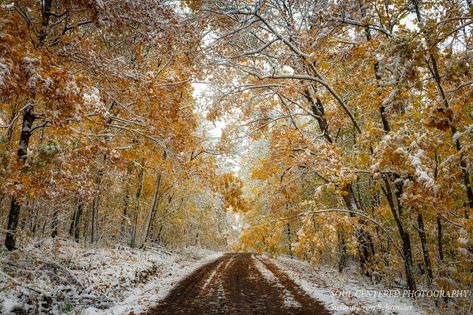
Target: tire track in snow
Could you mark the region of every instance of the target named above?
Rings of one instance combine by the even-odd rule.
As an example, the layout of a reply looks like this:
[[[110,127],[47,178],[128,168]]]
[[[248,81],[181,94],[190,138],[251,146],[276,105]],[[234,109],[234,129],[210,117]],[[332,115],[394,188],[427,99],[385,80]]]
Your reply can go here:
[[[217,260],[197,270],[179,283],[156,307],[149,310],[147,314],[162,315],[194,315],[198,314],[215,315],[229,314],[250,315],[309,315],[313,314],[322,315],[330,314],[322,304],[306,295],[287,275],[265,259],[259,259],[251,254],[229,253]]]
[[[284,306],[290,308],[299,308],[303,306],[297,301],[292,293],[281,283],[276,275],[269,269],[264,265],[262,261],[254,256],[252,256],[255,266],[260,273],[266,280],[274,285],[282,291],[283,295]]]

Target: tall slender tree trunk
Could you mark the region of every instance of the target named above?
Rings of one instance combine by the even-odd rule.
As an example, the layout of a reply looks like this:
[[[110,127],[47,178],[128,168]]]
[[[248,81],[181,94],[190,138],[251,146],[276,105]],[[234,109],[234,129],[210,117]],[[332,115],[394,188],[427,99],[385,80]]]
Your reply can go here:
[[[125,192],[123,200],[123,216],[121,226],[121,236],[125,238],[126,238],[128,228],[129,216],[129,211],[130,197],[129,192],[130,188],[128,182],[128,177],[130,173],[130,171],[128,167],[125,174]]]
[[[106,154],[103,154],[103,164],[102,168],[98,170],[96,178],[96,188],[97,190],[93,200],[91,218],[91,243],[95,244],[98,240],[98,234],[99,212],[100,200],[101,198],[102,182],[104,174],[105,163],[107,158]]]
[[[34,108],[34,104],[28,104],[24,111],[18,151],[18,160],[23,164],[26,160],[29,141],[32,133],[32,126],[37,117],[33,112]],[[15,196],[13,196],[11,201],[7,227],[7,231],[5,241],[5,245],[8,250],[12,250],[16,248],[16,235],[18,223],[20,215],[21,206]],[[45,0],[43,4],[42,17],[42,32],[39,37],[38,47],[43,46],[47,36],[47,30],[50,21],[52,0]],[[9,137],[11,137],[12,130],[9,130]]]
[[[344,232],[342,227],[339,227],[338,230],[339,259],[338,266],[338,272],[342,272],[346,266],[347,258],[346,246]]]
[[[3,218],[3,213],[4,215],[3,210],[4,210],[3,203],[4,199],[6,195],[7,194],[0,194],[0,218]]]
[[[5,242],[5,245],[8,250],[14,250],[16,247],[16,232],[19,219],[20,211],[20,205],[17,201],[15,197],[12,197],[10,206],[10,210],[8,218],[7,230]]]
[[[292,246],[291,248],[292,238],[291,227],[289,221],[287,224],[287,229],[288,245],[288,250],[290,257],[293,257]]]
[[[404,229],[400,216],[401,209],[400,198],[401,193],[400,192],[401,187],[396,187],[396,202],[398,209],[398,213],[396,213],[396,209],[394,203],[392,195],[392,191],[389,184],[389,179],[385,178],[386,192],[386,197],[388,198],[388,202],[390,206],[391,212],[395,220],[402,242],[403,257],[405,270],[406,279],[407,285],[410,290],[416,290],[416,285],[413,270],[412,252],[409,233]],[[380,107],[380,114],[383,126],[383,129],[386,134],[390,132],[390,127],[389,122],[386,117],[385,107],[382,104]],[[378,72],[379,65],[376,62],[375,67],[375,71],[378,82],[380,79]],[[396,173],[394,176],[398,176]]]
[[[405,268],[406,280],[410,289],[416,288],[413,270],[412,254],[409,234],[404,230],[400,217],[396,213],[396,211],[392,196],[392,191],[389,185],[389,179],[385,179],[386,188],[386,192],[391,211],[395,219],[401,238],[403,246],[403,257]],[[380,104],[379,111],[384,133],[387,134],[391,131],[391,129],[384,104]],[[379,71],[379,63],[375,61],[373,68],[378,90],[378,95],[381,95],[381,90],[382,88],[380,84],[381,78]],[[369,27],[366,27],[365,30],[367,41],[371,41],[372,38]],[[360,4],[360,9],[363,17],[366,16],[365,8]],[[401,206],[398,198],[397,200],[397,204],[399,212]],[[389,249],[389,241],[387,246]],[[388,264],[388,260],[384,261]]]
[[[125,194],[124,198],[123,217],[121,225],[121,233],[122,237],[126,237],[128,233],[129,227],[128,229],[129,221],[129,216],[128,212],[129,204],[130,197],[128,191]]]
[[[413,263],[411,245],[409,233],[405,229],[402,222],[401,217],[401,211],[402,207],[400,203],[400,196],[402,193],[400,186],[396,186],[394,195],[388,178],[384,178],[385,185],[386,187],[385,194],[387,198],[389,206],[399,232],[402,243],[402,249],[406,280],[408,289],[411,290],[416,290],[416,284],[414,275],[413,270]],[[396,210],[396,206],[394,203],[394,198],[396,198],[397,210]]]
[[[359,254],[361,267],[364,268],[374,254],[374,247],[373,240],[369,232],[365,230],[366,221],[362,218],[359,219],[360,227],[356,231],[356,235],[358,240],[359,246],[358,250]],[[359,212],[363,212],[359,203],[356,198],[351,184],[347,184],[345,188],[346,195],[343,196],[346,205],[350,211]],[[352,216],[354,214],[349,214]]]
[[[80,223],[84,205],[81,201],[78,201],[77,206],[77,208],[75,209],[69,232],[70,236],[74,238],[75,242],[79,243],[80,239]]]
[[[131,234],[131,238],[130,245],[132,248],[136,247],[136,239],[137,233],[138,217],[141,209],[140,205],[140,201],[142,190],[144,179],[144,159],[142,159],[141,162],[141,166],[138,178],[138,185],[135,197],[135,206],[133,218],[133,225]]]
[[[27,157],[27,153],[29,142],[32,132],[32,128],[33,124],[37,117],[33,112],[34,107],[33,104],[29,104],[24,110],[23,117],[22,126],[19,143],[18,154],[18,159],[22,166],[26,161]],[[21,207],[15,195],[11,200],[10,209],[8,217],[7,231],[5,241],[5,245],[8,250],[12,250],[16,248],[16,238],[17,228],[19,220]]]
[[[98,194],[94,197],[92,206],[91,217],[91,243],[94,244],[97,242],[98,238],[98,210],[100,201],[100,197],[99,192],[96,193]]]
[[[438,214],[436,219],[437,223],[437,239],[438,253],[440,261],[443,261],[444,257],[443,250],[443,241],[442,243],[443,235],[441,219],[439,215]]]
[[[162,174],[160,171],[157,173],[155,186],[151,203],[148,212],[144,227],[144,233],[141,245],[142,246],[144,245],[148,238],[151,227],[152,222],[158,207],[157,207],[159,200],[159,191],[161,180]]]
[[[35,202],[32,202],[33,208],[31,212],[32,212],[32,217],[30,223],[30,231],[32,234],[33,238],[35,238],[38,224],[39,211],[39,207],[35,207]]]
[[[400,197],[402,193],[402,186],[395,184],[395,191],[394,195],[388,178],[384,178],[385,188],[386,186],[385,194],[388,200],[389,207],[394,218],[401,238],[404,265],[407,287],[411,290],[416,290],[416,285],[413,270],[413,264],[411,244],[409,233],[404,228],[401,217],[402,208],[400,200]],[[379,108],[380,115],[384,133],[387,134],[392,130],[386,115],[386,109],[382,103]],[[379,65],[377,62],[373,65],[378,89],[382,88],[379,83],[381,79],[379,72]],[[369,28],[366,28],[367,36],[367,41],[371,40],[371,36],[369,32]],[[394,173],[395,178],[399,176]],[[396,201],[396,205],[394,203],[394,198]],[[397,205],[397,213],[396,211],[396,207]]]
[[[89,232],[90,220],[87,219],[84,219],[83,229],[82,238],[86,241],[88,238]],[[87,207],[85,210],[84,215],[83,213],[84,218],[87,217],[88,217],[89,213],[87,212],[90,211],[91,207]]]
[[[52,0],[45,0],[44,2],[43,0],[42,20],[41,22],[42,26],[41,33],[39,34],[39,38],[38,47],[44,46],[48,33],[47,29],[49,25],[50,15],[51,17],[51,12]]]
[[[408,233],[404,232],[402,232],[401,237],[403,246],[402,247],[404,256],[405,270],[406,276],[407,286],[410,290],[415,291],[416,289],[416,284],[414,275],[413,270],[413,263],[411,247],[410,237]]]
[[[161,226],[160,224],[157,230],[156,238],[155,239],[155,243],[162,244],[162,235],[163,227],[164,227],[161,223]]]
[[[421,245],[422,249],[424,262],[426,267],[428,278],[428,283],[430,287],[432,285],[433,275],[430,257],[425,230],[423,217],[421,213],[418,213],[417,219],[418,225],[418,229],[419,237],[421,241]]]
[[[308,88],[303,92],[311,107],[312,112],[318,123],[320,129],[323,133],[325,140],[332,145],[334,143],[334,139],[331,135],[328,129],[329,125],[324,115],[324,107],[322,101],[317,97],[314,99],[311,94],[310,90]],[[359,220],[361,226],[357,231],[357,236],[359,243],[360,262],[362,267],[364,267],[374,254],[374,244],[370,235],[363,226],[367,223],[362,219]],[[343,196],[344,202],[350,211],[358,212],[362,212],[360,204],[355,195],[352,184],[347,184],[345,188],[346,195]],[[350,216],[354,216],[354,214],[350,212]]]
[[[58,219],[58,215],[59,209],[54,209],[53,214],[53,216],[51,226],[51,237],[54,238],[58,235],[58,223],[59,225]]]

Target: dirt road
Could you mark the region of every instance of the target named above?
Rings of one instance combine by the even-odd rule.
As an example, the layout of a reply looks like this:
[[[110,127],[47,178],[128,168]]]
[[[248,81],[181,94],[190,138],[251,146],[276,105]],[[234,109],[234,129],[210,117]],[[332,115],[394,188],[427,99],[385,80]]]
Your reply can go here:
[[[164,300],[154,309],[150,310],[149,314],[163,315],[194,314],[262,314],[266,315],[277,314],[318,314],[322,315],[330,314],[321,303],[312,299],[284,273],[276,267],[268,260],[254,254],[227,254],[215,261],[198,269],[176,286]]]

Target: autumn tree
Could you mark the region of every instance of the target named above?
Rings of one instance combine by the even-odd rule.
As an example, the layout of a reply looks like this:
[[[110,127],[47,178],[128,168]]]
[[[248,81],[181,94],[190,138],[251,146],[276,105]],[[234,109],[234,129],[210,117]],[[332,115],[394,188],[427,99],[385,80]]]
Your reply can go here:
[[[206,154],[195,156],[196,151],[207,152],[197,134],[197,117],[194,112],[191,79],[199,76],[199,44],[202,36],[198,20],[189,18],[169,1],[149,1],[138,3],[116,1],[98,2],[18,1],[11,4],[2,4],[1,84],[2,120],[2,174],[1,194],[11,200],[6,239],[7,249],[14,249],[19,222],[23,232],[28,224],[34,237],[40,219],[43,231],[49,228],[53,237],[63,230],[76,240],[89,239],[92,243],[121,236],[125,242],[134,246],[141,246],[146,242],[160,240],[165,224],[197,202],[199,194],[210,188],[210,182],[198,181],[199,185],[193,186],[197,178],[210,178],[213,172],[212,161],[205,158]],[[21,206],[33,211],[20,212]]]
[[[450,259],[462,261],[454,275],[459,282],[467,281],[466,262],[471,255],[471,240],[464,235],[471,234],[471,163],[470,159],[471,125],[471,3],[442,1],[427,3],[419,1],[393,3],[387,7],[382,1],[346,1],[338,2],[269,0],[265,1],[235,1],[230,4],[218,1],[204,1],[200,8],[206,14],[213,12],[208,46],[209,66],[221,74],[213,79],[215,97],[210,117],[217,119],[231,111],[243,130],[254,138],[267,140],[269,148],[266,155],[253,162],[253,180],[261,181],[263,194],[269,202],[254,210],[262,215],[248,215],[249,228],[241,241],[246,247],[278,252],[288,247],[267,243],[271,238],[276,244],[282,242],[286,223],[298,230],[296,240],[288,240],[300,256],[313,261],[330,257],[341,267],[350,259],[356,259],[365,274],[381,273],[392,277],[392,265],[403,264],[406,287],[415,289],[420,276],[428,283],[443,283],[447,276],[445,246],[452,249]],[[445,229],[449,230],[454,236],[446,238]]]

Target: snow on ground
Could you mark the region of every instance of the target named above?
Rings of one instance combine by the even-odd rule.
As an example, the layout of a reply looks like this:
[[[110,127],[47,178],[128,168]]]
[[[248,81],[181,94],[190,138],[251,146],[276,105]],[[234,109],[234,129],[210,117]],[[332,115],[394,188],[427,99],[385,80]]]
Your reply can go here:
[[[95,308],[88,308],[82,312],[83,315],[98,314],[127,314],[131,312],[138,313],[144,312],[150,307],[156,305],[158,301],[164,298],[177,283],[198,268],[220,257],[223,254],[214,252],[204,251],[193,247],[192,256],[179,257],[172,263],[163,265],[163,269],[160,275],[156,277],[142,286],[133,289],[128,292],[126,298],[109,309],[103,310],[98,310]],[[188,250],[185,254],[189,254]]]
[[[257,269],[265,279],[267,281],[274,284],[275,286],[279,288],[283,291],[284,303],[285,307],[292,308],[300,308],[301,306],[299,302],[297,302],[291,292],[284,287],[279,281],[277,277],[273,273],[273,272],[266,267],[262,262],[253,255],[252,257],[255,265]]]
[[[372,285],[364,283],[366,279],[358,278],[355,273],[340,273],[335,269],[325,266],[312,266],[308,263],[286,257],[271,260],[275,265],[282,270],[311,297],[320,301],[334,314],[357,314],[361,313],[376,314],[395,314],[412,315],[425,314],[425,311],[411,299],[398,296],[394,290],[390,291],[380,285]]]
[[[178,252],[171,252],[163,248],[151,247],[145,250],[131,249],[127,247],[106,248],[94,247],[83,247],[73,242],[48,240],[14,252],[0,252],[0,314],[13,314],[18,312],[48,314],[127,314],[132,311],[138,313],[155,304],[159,299],[163,298],[176,283],[197,268],[219,257],[222,254],[198,248],[188,248]]]

